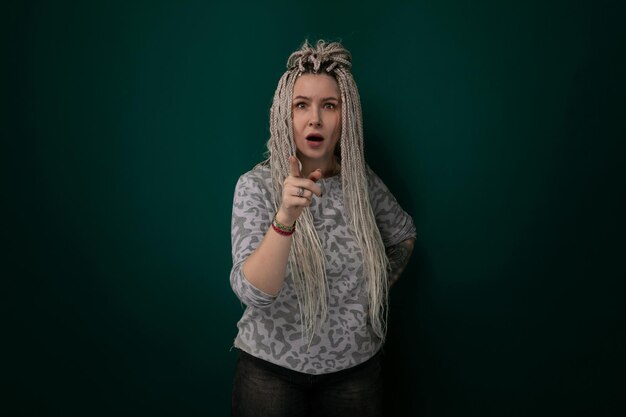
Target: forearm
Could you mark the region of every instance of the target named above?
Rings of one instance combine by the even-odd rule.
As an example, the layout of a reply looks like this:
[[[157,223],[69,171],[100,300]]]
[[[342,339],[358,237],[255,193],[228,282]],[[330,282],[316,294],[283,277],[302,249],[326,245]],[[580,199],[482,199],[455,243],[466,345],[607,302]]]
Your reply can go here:
[[[399,278],[408,263],[414,247],[415,239],[411,238],[404,241],[396,245],[386,248],[386,250],[391,269],[389,275],[389,283],[391,287]]]
[[[269,295],[277,295],[282,287],[286,273],[288,259],[293,239],[291,235],[281,235],[270,226],[259,246],[248,257],[242,266],[243,275],[253,286]],[[306,179],[301,177],[297,159],[293,155],[289,157],[290,165],[290,173],[283,185],[283,199],[280,207],[275,217],[275,221],[287,227],[293,226],[305,207],[309,206],[314,195],[321,196],[321,187],[314,183],[321,178],[322,172],[320,168],[308,175]]]
[[[282,287],[286,273],[287,264],[293,237],[281,235],[275,231],[270,226],[262,241],[252,254],[247,258],[242,267],[243,274],[248,281],[254,286],[265,293],[272,295],[277,295]]]

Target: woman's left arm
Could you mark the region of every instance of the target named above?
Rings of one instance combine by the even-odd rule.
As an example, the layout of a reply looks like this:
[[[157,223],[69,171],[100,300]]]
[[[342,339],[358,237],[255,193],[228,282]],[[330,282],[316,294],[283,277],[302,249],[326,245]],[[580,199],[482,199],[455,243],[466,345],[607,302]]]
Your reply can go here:
[[[388,280],[389,286],[393,285],[398,279],[404,270],[408,263],[412,253],[416,239],[416,232],[412,217],[402,209],[393,195],[379,177],[368,167],[369,190],[372,207],[385,249],[389,263],[389,268]]]
[[[410,238],[396,245],[386,248],[386,252],[388,257],[390,266],[389,279],[389,286],[391,287],[399,278],[409,261],[415,244],[415,238]]]

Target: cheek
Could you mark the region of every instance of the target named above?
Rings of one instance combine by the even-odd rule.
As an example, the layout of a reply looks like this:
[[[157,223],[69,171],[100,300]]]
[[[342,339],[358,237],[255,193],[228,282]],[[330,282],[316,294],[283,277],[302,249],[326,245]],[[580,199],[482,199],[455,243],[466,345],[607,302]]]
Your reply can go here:
[[[336,132],[338,136],[340,136],[342,128],[342,125],[341,116],[339,115],[336,120],[335,128],[335,132]]]
[[[302,130],[302,120],[301,122],[302,117],[296,114],[295,113],[292,117],[292,124],[294,132],[297,132]]]

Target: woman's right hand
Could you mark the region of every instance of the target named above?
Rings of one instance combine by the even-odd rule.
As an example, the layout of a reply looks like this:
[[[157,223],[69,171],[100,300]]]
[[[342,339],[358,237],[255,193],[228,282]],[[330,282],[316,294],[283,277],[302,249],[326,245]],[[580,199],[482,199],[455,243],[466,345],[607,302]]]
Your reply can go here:
[[[321,187],[316,182],[322,177],[322,173],[320,169],[315,170],[309,175],[308,179],[301,177],[299,165],[297,158],[293,155],[289,157],[290,167],[290,174],[285,180],[283,184],[282,201],[276,216],[276,220],[280,223],[288,226],[292,226],[300,216],[305,207],[308,207],[311,203],[313,195],[321,196],[322,192]],[[297,196],[302,188],[302,196]]]

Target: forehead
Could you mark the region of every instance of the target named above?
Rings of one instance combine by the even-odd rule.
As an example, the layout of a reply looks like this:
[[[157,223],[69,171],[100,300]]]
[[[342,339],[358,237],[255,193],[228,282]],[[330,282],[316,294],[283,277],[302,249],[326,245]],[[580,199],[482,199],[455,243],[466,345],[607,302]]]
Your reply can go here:
[[[294,97],[299,95],[313,98],[320,97],[328,97],[333,96],[340,97],[340,92],[338,84],[334,77],[324,74],[304,74],[298,77],[294,85]]]

